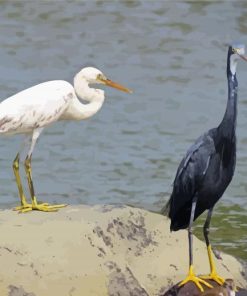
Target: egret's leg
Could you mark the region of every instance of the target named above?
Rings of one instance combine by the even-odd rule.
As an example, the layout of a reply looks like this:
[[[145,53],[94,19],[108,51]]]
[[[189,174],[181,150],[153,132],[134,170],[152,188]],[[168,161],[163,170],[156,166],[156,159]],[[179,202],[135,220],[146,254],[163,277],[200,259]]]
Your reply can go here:
[[[13,168],[16,181],[18,188],[19,194],[21,201],[21,206],[16,207],[13,209],[18,211],[24,208],[26,208],[30,206],[27,202],[26,199],[23,189],[21,181],[21,179],[19,171],[19,167],[20,157],[26,145],[29,144],[30,146],[30,135],[27,135],[22,143],[22,144],[18,153],[16,156],[16,157],[13,162]]]
[[[211,279],[215,281],[219,284],[222,285],[224,284],[225,280],[217,274],[215,264],[213,258],[213,253],[212,251],[210,242],[208,237],[209,233],[210,223],[212,215],[213,209],[212,207],[211,209],[209,209],[208,213],[203,229],[204,237],[206,242],[208,254],[209,261],[210,267],[210,274],[206,276],[201,276],[201,278],[206,279]]]
[[[23,189],[19,172],[19,152],[16,156],[16,157],[13,162],[13,169],[16,180],[17,185],[21,202],[21,207],[17,207],[13,209],[15,210],[20,210],[22,208],[28,207],[28,206],[25,195],[24,194]]]
[[[19,210],[22,212],[26,212],[34,210],[47,211],[45,212],[57,211],[59,208],[67,206],[65,204],[55,205],[50,205],[47,203],[43,203],[39,204],[35,195],[35,193],[32,178],[32,170],[31,165],[32,153],[37,140],[42,130],[43,129],[35,129],[32,136],[31,146],[27,156],[25,160],[25,169],[28,182],[29,189],[32,201],[32,203],[27,205],[26,207],[23,207]]]
[[[212,285],[211,285],[205,281],[196,276],[193,269],[194,269],[193,264],[193,239],[192,226],[194,219],[195,210],[197,201],[197,196],[194,197],[192,204],[191,213],[189,225],[188,230],[189,250],[189,272],[187,276],[179,285],[180,286],[182,286],[186,284],[187,282],[192,281],[199,289],[202,293],[204,290],[202,284],[210,288],[212,288]]]
[[[34,192],[34,188],[32,178],[31,160],[31,155],[29,156],[27,156],[25,160],[25,169],[28,182],[28,184],[32,201],[32,207],[35,207],[37,204],[37,200]]]

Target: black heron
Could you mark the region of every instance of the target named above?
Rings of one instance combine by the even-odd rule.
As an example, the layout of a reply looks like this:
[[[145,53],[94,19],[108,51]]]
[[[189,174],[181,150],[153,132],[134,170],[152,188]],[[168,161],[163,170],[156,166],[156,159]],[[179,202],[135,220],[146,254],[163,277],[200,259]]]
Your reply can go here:
[[[199,289],[203,291],[202,284],[212,288],[204,279],[211,279],[222,285],[225,280],[217,274],[213,258],[210,241],[208,236],[209,232],[210,222],[214,206],[223,194],[232,179],[235,170],[236,152],[236,137],[235,133],[237,113],[237,96],[238,84],[236,76],[236,69],[237,63],[240,58],[247,61],[245,54],[245,46],[238,44],[229,46],[227,58],[227,68],[228,98],[226,110],[223,118],[218,127],[211,129],[198,138],[194,144],[190,147],[178,168],[173,185],[173,190],[169,200],[162,212],[167,212],[171,221],[170,230],[175,231],[188,228],[189,250],[189,271],[188,275],[179,285],[181,286],[190,281],[194,282]],[[210,269],[210,275],[201,277],[196,276],[193,269],[192,234],[192,224],[205,210],[209,210],[207,216],[203,229],[205,239],[207,247]]]

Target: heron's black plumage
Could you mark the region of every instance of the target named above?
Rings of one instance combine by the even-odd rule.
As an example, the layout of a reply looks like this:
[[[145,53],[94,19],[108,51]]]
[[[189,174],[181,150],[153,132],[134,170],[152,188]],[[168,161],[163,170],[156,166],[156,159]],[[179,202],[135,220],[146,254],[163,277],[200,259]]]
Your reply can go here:
[[[236,74],[231,71],[231,55],[234,54],[231,45],[228,50],[227,65],[228,97],[226,110],[223,119],[217,128],[213,128],[198,138],[188,151],[179,166],[177,172],[174,182],[171,196],[167,206],[169,216],[171,220],[170,230],[174,231],[188,227],[191,213],[192,201],[197,194],[197,202],[195,211],[194,220],[207,209],[211,209],[223,194],[233,177],[235,167],[236,151],[236,138],[235,134],[237,113],[237,90],[238,84]]]

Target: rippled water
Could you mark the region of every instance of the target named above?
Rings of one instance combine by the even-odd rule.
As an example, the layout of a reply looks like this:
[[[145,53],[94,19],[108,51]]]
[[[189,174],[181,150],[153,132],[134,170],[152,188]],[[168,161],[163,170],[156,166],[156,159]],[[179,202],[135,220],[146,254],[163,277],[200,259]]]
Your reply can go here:
[[[64,79],[72,81],[75,73],[83,66],[96,66],[112,79],[120,82],[134,90],[133,96],[125,94],[106,88],[107,98],[101,111],[87,122],[60,122],[44,131],[33,155],[33,171],[36,189],[40,199],[50,202],[83,203],[126,203],[157,211],[163,206],[169,195],[177,166],[188,147],[201,133],[219,123],[225,110],[227,91],[225,74],[227,43],[233,40],[240,40],[246,43],[247,23],[247,2],[234,2],[118,1],[46,1],[0,1],[0,80],[1,100],[18,91],[40,82],[53,79]],[[247,197],[247,146],[247,66],[242,62],[238,69],[239,86],[238,139],[237,163],[235,177],[216,210],[212,223],[214,230],[212,238],[218,247],[247,260]],[[1,207],[11,207],[17,203],[18,197],[12,171],[12,162],[19,148],[21,137],[17,136],[12,138],[0,138],[0,164]]]

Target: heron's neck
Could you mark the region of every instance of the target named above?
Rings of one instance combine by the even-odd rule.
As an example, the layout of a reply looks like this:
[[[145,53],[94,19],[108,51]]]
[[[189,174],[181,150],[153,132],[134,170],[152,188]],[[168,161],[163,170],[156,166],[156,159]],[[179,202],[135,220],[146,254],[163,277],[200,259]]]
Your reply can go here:
[[[236,77],[236,73],[234,74],[233,75],[231,71],[227,71],[228,87],[228,98],[226,110],[222,121],[219,127],[222,132],[224,137],[227,137],[232,138],[235,134],[236,125],[237,113],[237,104],[238,86],[238,82]]]
[[[104,100],[104,91],[99,89],[90,88],[87,81],[80,78],[80,79],[76,76],[74,79],[74,86],[75,94],[73,100],[71,100],[71,103],[68,108],[65,116],[63,117],[66,119],[82,120],[88,118],[92,116],[100,110],[103,104]],[[87,104],[84,104],[81,100],[88,102]]]

